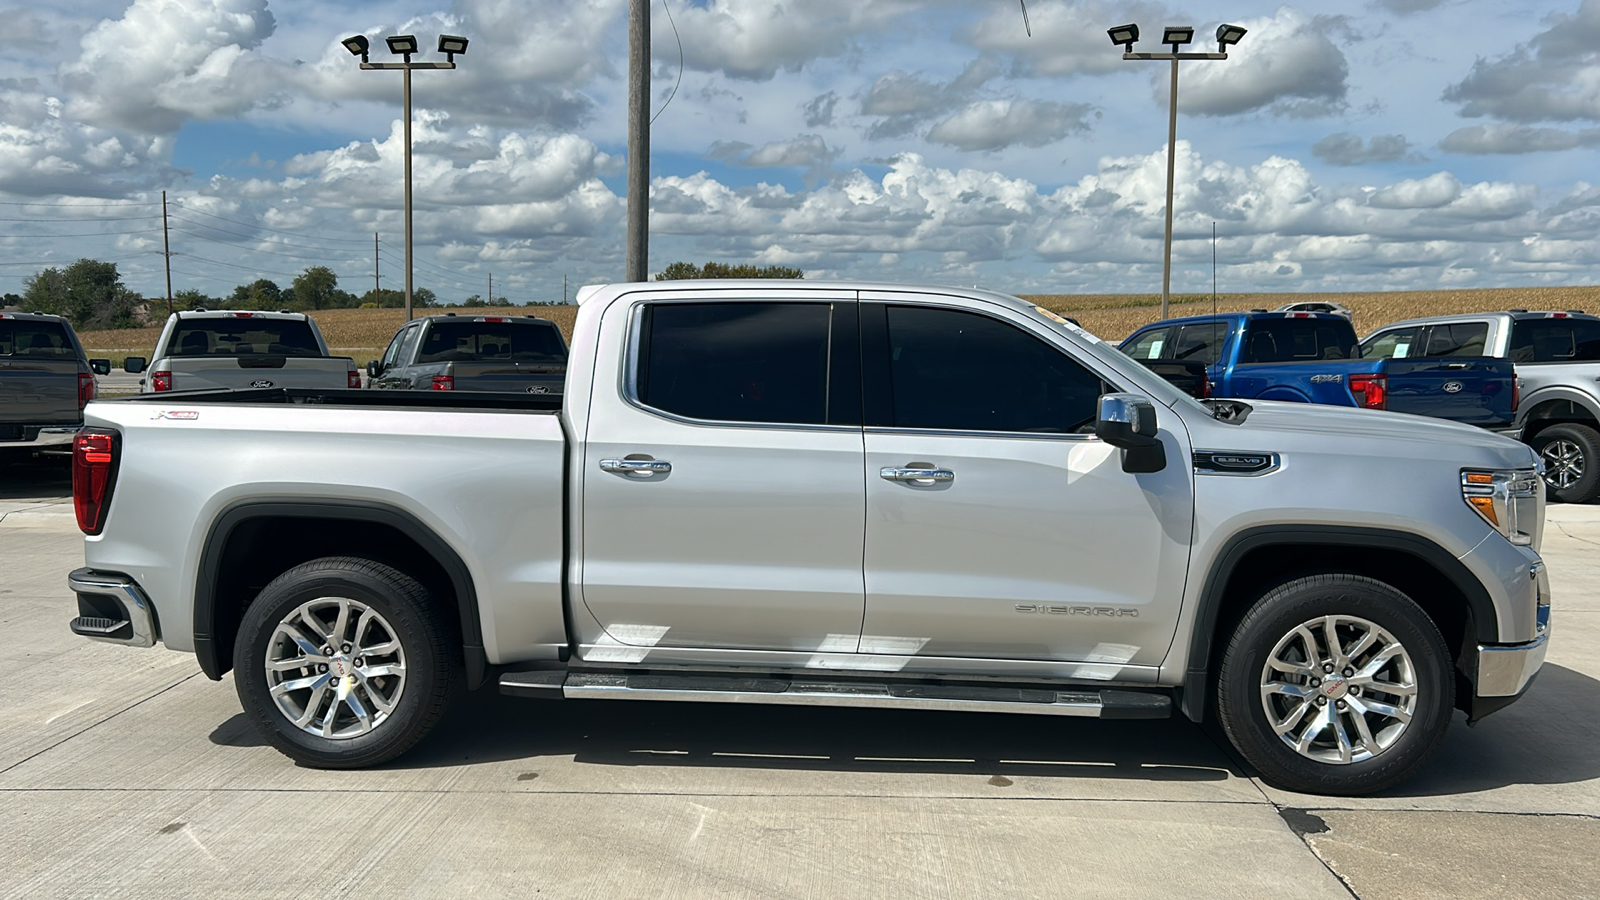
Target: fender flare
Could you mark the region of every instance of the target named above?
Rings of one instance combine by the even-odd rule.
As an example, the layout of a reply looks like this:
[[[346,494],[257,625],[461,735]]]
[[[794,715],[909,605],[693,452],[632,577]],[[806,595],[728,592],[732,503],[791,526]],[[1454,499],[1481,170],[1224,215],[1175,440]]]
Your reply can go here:
[[[1513,428],[1525,428],[1530,413],[1539,406],[1547,402],[1569,402],[1585,410],[1595,419],[1600,420],[1600,407],[1596,403],[1596,398],[1570,386],[1562,385],[1551,385],[1522,397]]]
[[[1476,629],[1476,641],[1488,643],[1498,642],[1498,616],[1488,590],[1455,556],[1428,538],[1408,532],[1352,526],[1302,525],[1294,526],[1258,526],[1241,531],[1226,542],[1207,573],[1189,638],[1189,652],[1181,702],[1184,714],[1194,721],[1203,721],[1209,698],[1211,656],[1223,637],[1217,633],[1219,615],[1226,599],[1224,592],[1236,568],[1246,555],[1260,548],[1281,545],[1340,547],[1366,547],[1401,552],[1423,561],[1442,573],[1466,598]]]
[[[213,519],[205,537],[196,578],[193,612],[195,652],[203,672],[212,680],[219,680],[225,672],[215,634],[215,591],[224,549],[236,529],[245,522],[265,518],[307,518],[351,520],[392,527],[417,543],[444,569],[455,592],[462,633],[463,650],[468,684],[475,687],[483,681],[487,670],[477,598],[469,568],[452,547],[413,515],[392,505],[369,501],[324,499],[297,500],[241,500],[228,505]]]

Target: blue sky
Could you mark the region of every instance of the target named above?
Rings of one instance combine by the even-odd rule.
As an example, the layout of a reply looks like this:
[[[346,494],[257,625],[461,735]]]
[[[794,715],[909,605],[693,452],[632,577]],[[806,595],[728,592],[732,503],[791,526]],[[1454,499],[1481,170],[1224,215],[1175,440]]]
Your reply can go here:
[[[1030,37],[1017,0],[657,0],[653,14],[652,272],[677,259],[785,264],[810,276],[976,284],[1017,292],[1158,292],[1165,160],[1166,64],[1123,61],[1105,29],[1137,21],[1150,51],[1163,25],[1193,25],[1202,44],[1224,20],[1250,29],[1228,60],[1184,63],[1180,83],[1174,291],[1210,289],[1210,224],[1216,221],[1223,291],[1353,290],[1595,283],[1600,253],[1600,0],[1374,0],[1337,4],[1030,0]],[[17,291],[38,268],[86,256],[116,260],[131,288],[163,294],[159,196],[169,194],[175,286],[221,295],[258,276],[286,284],[307,265],[328,264],[356,292],[374,283],[373,233],[384,286],[402,284],[400,76],[360,70],[338,40],[364,32],[384,60],[383,35],[414,32],[428,52],[440,32],[472,40],[458,70],[416,74],[416,284],[454,300],[495,287],[514,301],[558,299],[562,287],[622,277],[626,133],[626,1],[469,0],[326,4],[284,0],[66,0],[52,7],[0,3],[9,26],[0,49],[0,291]]]

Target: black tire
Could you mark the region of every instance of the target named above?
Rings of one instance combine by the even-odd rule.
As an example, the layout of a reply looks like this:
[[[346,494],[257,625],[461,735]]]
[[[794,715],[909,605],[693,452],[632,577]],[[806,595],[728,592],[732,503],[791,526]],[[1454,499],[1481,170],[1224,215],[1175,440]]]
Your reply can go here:
[[[1590,426],[1574,423],[1561,423],[1549,427],[1537,433],[1529,443],[1545,462],[1545,478],[1548,497],[1565,503],[1588,503],[1600,495],[1600,432]]]
[[[1414,774],[1443,737],[1452,716],[1455,683],[1451,658],[1437,626],[1417,604],[1393,587],[1369,578],[1347,574],[1323,574],[1295,579],[1271,589],[1255,602],[1231,636],[1222,663],[1218,687],[1219,718],[1228,739],[1269,784],[1284,790],[1331,795],[1361,795],[1389,788]],[[1268,662],[1280,647],[1279,659],[1310,663],[1302,637],[1325,638],[1324,617],[1337,617],[1334,632],[1341,646],[1339,658],[1360,646],[1363,624],[1372,627],[1374,645],[1350,656],[1350,678],[1343,669],[1308,677],[1272,670],[1271,680],[1284,691],[1304,691],[1309,697],[1267,692]],[[1269,723],[1269,705],[1282,712],[1281,722],[1296,722],[1284,738]],[[1387,714],[1365,712],[1370,706],[1391,709],[1411,703],[1408,722]],[[1373,662],[1394,641],[1402,650],[1388,662]],[[1382,690],[1383,684],[1398,689],[1408,683],[1414,687],[1410,698]],[[1361,740],[1360,727],[1374,736],[1368,747],[1348,748]],[[1303,751],[1285,742],[1313,734]],[[1361,675],[1363,663],[1378,665],[1377,677]],[[1321,662],[1306,669],[1321,668],[1336,657],[1327,648]],[[1341,762],[1340,733],[1350,737]],[[1304,636],[1296,628],[1315,624]]]
[[[265,587],[245,612],[234,646],[234,680],[246,716],[269,743],[298,763],[309,767],[339,769],[370,767],[396,758],[420,741],[440,719],[454,691],[460,666],[454,630],[426,588],[411,576],[389,566],[361,558],[331,557],[306,562],[281,574]],[[341,639],[348,638],[349,651],[331,645],[341,605],[349,610]],[[272,685],[322,683],[285,692],[282,701],[272,695]],[[313,652],[289,637],[291,626],[306,640],[326,642]],[[291,709],[311,717],[304,728],[291,719]],[[266,669],[269,655],[284,669],[272,673]],[[342,673],[345,694],[338,693]],[[365,721],[355,711],[366,710]]]

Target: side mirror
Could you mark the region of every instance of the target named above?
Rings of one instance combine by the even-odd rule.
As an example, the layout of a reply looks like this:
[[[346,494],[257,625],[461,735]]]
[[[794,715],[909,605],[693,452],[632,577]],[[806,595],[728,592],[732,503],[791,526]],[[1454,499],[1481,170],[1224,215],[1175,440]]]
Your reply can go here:
[[[379,361],[375,360],[370,360],[366,366],[366,372],[369,378],[376,378],[380,376]]]
[[[110,359],[90,359],[89,364],[92,372],[97,375],[106,375],[110,373],[111,367]]]
[[[1151,473],[1160,471],[1166,467],[1165,451],[1158,435],[1158,426],[1154,403],[1140,395],[1125,393],[1112,393],[1100,396],[1095,433],[1104,442],[1122,450],[1122,468],[1127,473]]]
[[[146,358],[138,356],[130,356],[125,358],[124,365],[124,371],[130,374],[139,374],[145,370],[147,363]]]

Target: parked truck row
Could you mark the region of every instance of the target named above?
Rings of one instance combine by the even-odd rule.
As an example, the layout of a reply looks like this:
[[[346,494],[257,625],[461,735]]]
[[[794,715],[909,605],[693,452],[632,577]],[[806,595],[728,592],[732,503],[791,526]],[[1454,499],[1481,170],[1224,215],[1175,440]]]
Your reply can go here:
[[[1484,428],[1390,412],[1255,399],[1197,400],[1060,317],[1016,298],[986,292],[862,283],[730,281],[615,285],[584,289],[560,394],[280,388],[155,394],[90,403],[74,449],[74,497],[87,563],[68,577],[79,607],[71,629],[91,639],[192,653],[211,679],[231,673],[242,707],[265,740],[302,764],[336,768],[377,765],[403,753],[430,731],[459,684],[536,697],[827,705],[1123,718],[1212,718],[1273,785],[1339,795],[1383,790],[1419,769],[1460,707],[1475,722],[1521,696],[1541,667],[1551,625],[1549,580],[1539,553],[1545,499],[1533,450]]]

